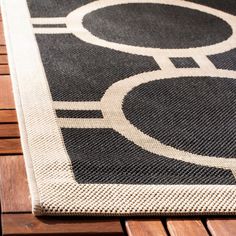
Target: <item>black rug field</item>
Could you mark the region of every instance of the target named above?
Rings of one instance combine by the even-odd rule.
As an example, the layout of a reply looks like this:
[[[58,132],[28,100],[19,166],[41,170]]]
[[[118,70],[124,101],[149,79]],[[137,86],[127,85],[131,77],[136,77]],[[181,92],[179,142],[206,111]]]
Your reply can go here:
[[[232,0],[221,1],[207,0],[111,0],[2,0],[5,33],[6,35],[17,111],[19,119],[22,143],[34,214],[39,215],[197,215],[236,214],[236,209],[236,30],[236,2]]]

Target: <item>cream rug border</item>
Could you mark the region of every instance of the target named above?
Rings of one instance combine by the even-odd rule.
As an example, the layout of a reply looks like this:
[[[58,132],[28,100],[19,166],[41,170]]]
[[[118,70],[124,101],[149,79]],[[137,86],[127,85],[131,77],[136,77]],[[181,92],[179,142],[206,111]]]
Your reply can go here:
[[[137,185],[105,184],[78,184],[73,177],[70,160],[65,149],[61,133],[56,121],[56,116],[52,106],[52,101],[36,41],[33,32],[27,7],[26,0],[2,0],[1,4],[6,38],[9,57],[9,61],[19,123],[28,179],[32,202],[32,210],[35,215],[164,215],[228,214],[236,214],[236,186],[210,185]]]

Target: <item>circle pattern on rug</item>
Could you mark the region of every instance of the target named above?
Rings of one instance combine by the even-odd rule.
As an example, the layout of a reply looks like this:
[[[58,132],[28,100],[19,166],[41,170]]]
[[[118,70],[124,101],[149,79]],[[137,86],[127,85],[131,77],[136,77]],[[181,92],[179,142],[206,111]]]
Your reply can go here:
[[[168,48],[172,49],[177,48],[185,48],[206,46],[218,43],[225,40],[231,36],[232,30],[230,26],[223,20],[215,16],[199,11],[187,8],[176,6],[148,3],[131,3],[127,4],[123,4],[105,7],[94,11],[86,15],[83,20],[83,26],[94,35],[99,38],[112,42],[129,45],[153,48]]]
[[[137,86],[126,95],[124,99],[122,108],[126,118],[135,126],[144,133],[158,140],[162,143],[181,150],[201,155],[232,158],[236,156],[236,130],[235,132],[236,121],[235,117],[236,113],[236,84],[234,79],[210,77],[181,77],[179,78],[153,81]]]

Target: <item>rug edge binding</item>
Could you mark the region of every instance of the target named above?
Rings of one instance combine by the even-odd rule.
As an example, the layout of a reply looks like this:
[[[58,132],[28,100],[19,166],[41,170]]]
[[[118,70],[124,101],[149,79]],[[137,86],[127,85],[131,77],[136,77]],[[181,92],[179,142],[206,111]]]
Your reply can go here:
[[[31,156],[28,143],[23,110],[21,100],[19,88],[18,83],[16,68],[16,64],[14,61],[14,55],[13,51],[11,47],[12,39],[10,35],[10,31],[8,25],[11,20],[7,14],[8,8],[12,10],[14,9],[7,6],[8,2],[12,0],[0,0],[2,19],[5,39],[6,43],[7,51],[7,55],[9,63],[10,73],[10,78],[12,83],[13,95],[17,113],[17,117],[20,134],[20,140],[22,147],[23,151],[23,155],[27,177],[30,194],[32,213],[36,215],[41,215],[42,209],[41,210],[40,198],[39,193],[37,189],[37,185],[32,164]]]

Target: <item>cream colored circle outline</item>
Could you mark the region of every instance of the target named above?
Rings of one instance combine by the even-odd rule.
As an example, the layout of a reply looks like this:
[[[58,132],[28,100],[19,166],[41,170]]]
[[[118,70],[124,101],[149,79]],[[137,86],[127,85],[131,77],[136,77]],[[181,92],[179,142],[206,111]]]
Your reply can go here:
[[[106,91],[101,101],[101,109],[106,123],[116,131],[140,147],[152,153],[174,159],[205,166],[217,167],[234,170],[236,169],[236,159],[230,158],[216,157],[199,155],[180,150],[164,144],[139,130],[127,120],[123,112],[122,107],[123,100],[127,93],[136,87],[144,83],[156,80],[167,79],[188,76],[209,76],[223,78],[227,77],[228,78],[236,79],[236,72],[232,71],[219,70],[209,71],[208,75],[205,71],[180,69],[168,72],[156,71],[142,73],[117,82],[110,86]]]
[[[190,2],[186,2],[181,0],[100,0],[88,4],[77,9],[71,12],[66,18],[66,24],[68,28],[73,34],[79,38],[84,41],[98,46],[105,47],[128,53],[141,55],[148,56],[164,56],[170,57],[179,56],[208,55],[215,54],[227,51],[233,48],[236,44],[236,16],[205,6]],[[206,13],[216,16],[226,22],[231,26],[232,30],[232,35],[227,39],[219,43],[212,45],[200,47],[183,49],[165,49],[155,48],[141,47],[122,44],[112,42],[101,39],[97,37],[84,28],[82,23],[84,16],[96,10],[110,6],[122,4],[127,4],[129,3],[157,3],[161,4],[172,5],[188,8]]]

